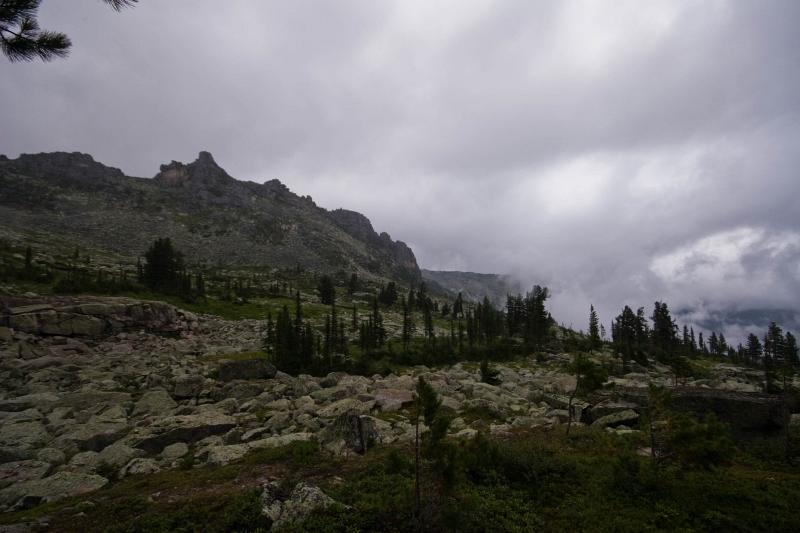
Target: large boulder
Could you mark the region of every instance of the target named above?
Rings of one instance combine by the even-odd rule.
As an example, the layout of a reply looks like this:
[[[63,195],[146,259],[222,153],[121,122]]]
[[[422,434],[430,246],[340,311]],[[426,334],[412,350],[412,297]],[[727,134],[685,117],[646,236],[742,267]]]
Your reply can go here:
[[[151,458],[134,458],[122,468],[119,470],[119,477],[126,477],[132,475],[143,475],[155,473],[161,470],[160,468],[155,460]]]
[[[321,439],[325,448],[339,455],[347,455],[354,452],[360,454],[364,453],[378,442],[379,434],[374,421],[372,417],[364,416],[358,411],[351,410],[341,414],[336,420],[321,432]]]
[[[91,410],[96,411],[105,408],[112,408],[126,404],[130,401],[131,395],[124,392],[115,392],[91,390],[86,390],[65,394],[56,404],[57,406],[70,408],[79,411]]]
[[[257,358],[246,360],[227,360],[220,363],[218,376],[221,381],[243,380],[254,379],[270,379],[275,377],[277,369],[264,358]]]
[[[608,399],[600,402],[592,406],[588,411],[588,421],[592,422],[596,420],[615,413],[628,410],[635,410],[639,408],[639,406],[632,402]]]
[[[397,411],[413,403],[414,399],[412,391],[407,389],[388,389],[380,389],[375,392],[375,399],[376,405],[380,407],[382,411]]]
[[[621,425],[630,426],[638,422],[639,415],[635,410],[627,409],[606,415],[597,419],[592,422],[592,427],[597,427],[601,428],[610,427],[616,427]]]
[[[240,444],[221,445],[211,446],[201,456],[208,464],[215,465],[223,465],[239,459],[251,451],[261,449],[275,448],[288,445],[294,442],[307,442],[313,440],[313,434],[304,432],[275,436]]]
[[[149,429],[150,433],[139,440],[134,446],[153,455],[160,453],[167,446],[176,442],[192,443],[212,435],[224,434],[236,426],[236,418],[216,411],[209,410],[189,415],[178,415],[157,420]]]
[[[347,398],[335,402],[320,409],[317,414],[321,417],[326,418],[331,418],[338,417],[347,412],[351,412],[355,411],[359,414],[368,414],[376,402],[372,401],[363,402],[354,398]]]
[[[277,482],[271,481],[263,484],[261,497],[262,503],[262,513],[272,521],[272,529],[279,529],[290,524],[303,521],[315,510],[339,504],[317,487],[303,482],[297,483],[288,496],[281,494],[280,486]]]
[[[42,422],[38,421],[23,421],[25,422],[7,423],[0,428],[0,461],[5,462],[31,458],[35,449],[42,447],[51,439],[50,435]]]
[[[24,411],[35,407],[41,411],[46,411],[55,403],[59,401],[59,396],[53,393],[47,392],[35,393],[8,399],[0,400],[0,411],[7,412],[13,412]]]
[[[66,442],[73,443],[78,450],[87,451],[99,451],[112,444],[123,437],[130,429],[126,422],[115,422],[93,419],[88,422],[59,437],[56,442],[62,443]]]
[[[50,464],[45,462],[33,460],[24,460],[0,464],[0,489],[16,484],[32,480],[40,479],[49,474],[52,468]]]
[[[176,399],[185,399],[197,397],[200,393],[203,387],[205,380],[202,375],[192,374],[180,376],[175,380],[172,396]]]
[[[106,485],[109,481],[99,475],[63,471],[45,478],[16,484],[0,491],[0,507],[8,510],[16,508],[29,508],[42,503],[49,502],[94,491]]]
[[[160,416],[171,412],[178,405],[165,390],[153,390],[144,393],[134,406],[133,415],[153,415]]]

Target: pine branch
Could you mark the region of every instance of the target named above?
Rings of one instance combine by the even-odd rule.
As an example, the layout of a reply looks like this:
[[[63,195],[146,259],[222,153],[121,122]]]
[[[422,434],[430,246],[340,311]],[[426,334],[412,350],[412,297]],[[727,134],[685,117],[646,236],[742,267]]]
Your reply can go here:
[[[114,10],[119,11],[127,7],[133,6],[139,0],[102,0],[111,6]]]
[[[29,19],[34,17],[39,7],[41,0],[0,0],[0,22],[5,26],[17,26],[25,19]]]

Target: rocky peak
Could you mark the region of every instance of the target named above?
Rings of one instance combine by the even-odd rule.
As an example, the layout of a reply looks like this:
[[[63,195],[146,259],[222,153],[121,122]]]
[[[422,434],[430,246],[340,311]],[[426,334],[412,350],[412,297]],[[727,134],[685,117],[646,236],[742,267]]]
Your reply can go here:
[[[160,172],[153,178],[159,183],[169,187],[201,189],[213,189],[218,195],[223,193],[226,186],[233,186],[237,181],[218,165],[211,154],[206,151],[201,151],[196,160],[188,165],[174,160],[168,164],[161,165]]]
[[[54,153],[22,154],[16,159],[3,158],[0,163],[11,171],[30,176],[54,180],[61,182],[76,182],[84,184],[96,183],[104,180],[124,177],[120,169],[106,166],[94,160],[91,155],[78,152],[52,152]]]
[[[362,241],[368,242],[375,239],[375,231],[369,219],[363,214],[342,208],[330,211],[329,214],[332,219],[338,226],[351,235]]]

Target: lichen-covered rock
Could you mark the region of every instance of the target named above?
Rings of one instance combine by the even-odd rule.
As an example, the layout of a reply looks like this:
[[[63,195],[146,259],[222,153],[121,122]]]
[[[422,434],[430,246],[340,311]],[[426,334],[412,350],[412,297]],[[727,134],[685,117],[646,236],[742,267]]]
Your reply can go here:
[[[332,418],[337,417],[349,411],[354,411],[360,414],[369,413],[375,402],[373,401],[363,402],[353,398],[349,398],[340,400],[320,409],[317,414],[321,417],[326,418]]]
[[[215,411],[207,411],[194,414],[172,416],[157,420],[149,429],[151,433],[138,441],[135,446],[151,454],[159,454],[167,445],[179,442],[192,443],[212,435],[221,435],[237,426],[236,419],[228,415]]]
[[[204,377],[200,375],[185,375],[176,378],[172,394],[175,399],[184,399],[196,397],[200,394],[204,384]]]
[[[16,484],[32,480],[40,479],[49,474],[52,468],[50,464],[45,462],[34,460],[26,460],[0,464],[0,489]]]
[[[165,390],[153,390],[145,392],[135,405],[133,411],[133,416],[148,415],[163,415],[172,411],[178,405]]]
[[[29,508],[42,503],[56,501],[60,499],[93,491],[103,487],[108,483],[107,479],[95,474],[90,474],[62,471],[48,477],[16,484],[0,491],[0,507],[7,509],[18,508]]]
[[[143,475],[155,473],[161,470],[160,468],[155,460],[150,458],[134,458],[120,470],[119,474],[120,478],[132,475]]]
[[[343,413],[331,424],[321,432],[321,439],[326,449],[340,455],[346,455],[352,452],[362,454],[375,445],[379,438],[379,434],[374,421],[371,417],[361,415],[359,411],[348,411]]]
[[[273,529],[278,529],[284,526],[304,520],[315,510],[340,504],[330,497],[317,487],[303,482],[297,483],[287,498],[281,494],[279,484],[273,481],[263,484],[261,497],[262,503],[262,513],[271,520]]]
[[[86,424],[80,425],[71,431],[61,436],[56,441],[60,443],[71,442],[80,450],[99,451],[112,444],[126,435],[130,428],[126,422],[105,420],[97,417],[93,417]]]
[[[0,461],[4,462],[31,458],[34,450],[45,445],[50,441],[51,437],[43,423],[39,421],[27,421],[25,422],[7,423],[0,427]]]
[[[313,434],[304,432],[275,436],[239,444],[210,446],[201,456],[208,464],[215,465],[224,465],[241,458],[251,451],[260,449],[273,448],[285,446],[294,442],[310,441],[314,438]]]
[[[592,422],[592,427],[597,427],[601,428],[610,427],[616,427],[622,425],[629,426],[636,423],[639,418],[639,414],[631,409],[627,409],[625,410],[616,412],[599,418]]]
[[[162,450],[161,455],[162,459],[169,462],[179,459],[183,457],[189,453],[189,448],[187,444],[183,442],[177,442],[167,446]]]
[[[387,389],[389,388],[376,391],[375,396],[376,405],[380,407],[382,411],[396,411],[411,404],[414,399],[412,391],[407,389]]]

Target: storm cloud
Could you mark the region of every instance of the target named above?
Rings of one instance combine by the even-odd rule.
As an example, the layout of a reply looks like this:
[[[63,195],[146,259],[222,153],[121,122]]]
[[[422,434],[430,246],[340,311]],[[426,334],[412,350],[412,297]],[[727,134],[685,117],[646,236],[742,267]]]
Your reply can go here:
[[[39,17],[43,27],[68,33],[75,44],[69,59],[43,64],[0,64],[0,152],[83,151],[132,175],[153,176],[164,161],[194,159],[199,150],[209,150],[230,175],[259,182],[276,177],[326,208],[346,207],[366,213],[378,230],[410,243],[423,267],[513,274],[528,284],[548,284],[553,290],[552,313],[562,322],[584,328],[590,302],[596,304],[606,325],[624,304],[649,307],[660,298],[698,324],[720,310],[800,310],[800,2],[784,1],[463,1],[254,1],[142,0],[135,8],[116,13],[94,0],[44,1]]]

